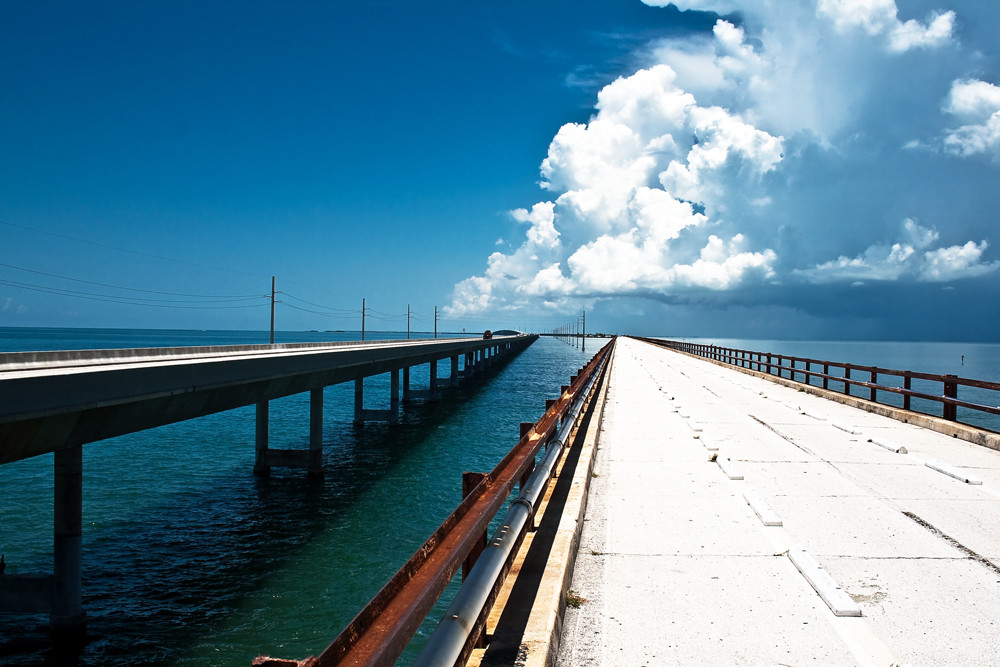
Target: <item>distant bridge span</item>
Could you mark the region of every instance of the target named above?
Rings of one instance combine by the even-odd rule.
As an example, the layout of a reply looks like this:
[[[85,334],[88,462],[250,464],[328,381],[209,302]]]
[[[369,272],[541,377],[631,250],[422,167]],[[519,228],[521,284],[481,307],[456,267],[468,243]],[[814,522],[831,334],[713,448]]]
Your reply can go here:
[[[257,405],[255,473],[267,475],[273,465],[306,468],[314,475],[322,472],[323,389],[328,385],[355,381],[355,423],[375,419],[393,422],[398,419],[401,387],[404,401],[415,396],[433,396],[439,387],[473,377],[504,356],[521,351],[537,338],[533,334],[479,338],[230,346],[0,353],[0,465],[48,453],[55,453],[54,576],[30,577],[0,576],[0,611],[49,612],[54,629],[83,629],[86,617],[81,605],[82,448],[84,444],[249,405]],[[311,392],[308,450],[271,449],[268,445],[269,400],[304,392]],[[391,373],[389,410],[364,409],[364,377]],[[418,392],[410,390],[409,368],[423,364],[430,364],[429,387]],[[436,365],[443,360],[450,360],[450,374],[438,378]]]

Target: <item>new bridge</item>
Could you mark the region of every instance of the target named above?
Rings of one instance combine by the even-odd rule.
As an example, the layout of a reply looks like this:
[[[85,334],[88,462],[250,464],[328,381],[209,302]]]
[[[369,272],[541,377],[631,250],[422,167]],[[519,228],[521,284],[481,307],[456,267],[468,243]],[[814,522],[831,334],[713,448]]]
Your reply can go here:
[[[87,443],[249,405],[256,405],[255,474],[267,475],[273,466],[303,467],[313,474],[321,473],[324,387],[348,381],[355,382],[355,423],[376,419],[391,421],[398,419],[401,400],[432,397],[442,388],[476,376],[501,358],[520,351],[534,340],[534,336],[516,335],[500,337],[331,343],[0,353],[0,464],[54,452],[54,571],[52,576],[0,576],[0,611],[49,613],[53,628],[83,628],[86,615],[81,603],[82,448]],[[269,401],[305,391],[310,394],[309,450],[278,449],[269,447]],[[364,408],[364,378],[385,373],[391,377],[387,408]],[[429,364],[428,387],[417,390],[410,387],[410,368]],[[446,375],[438,376],[441,363],[450,365]]]

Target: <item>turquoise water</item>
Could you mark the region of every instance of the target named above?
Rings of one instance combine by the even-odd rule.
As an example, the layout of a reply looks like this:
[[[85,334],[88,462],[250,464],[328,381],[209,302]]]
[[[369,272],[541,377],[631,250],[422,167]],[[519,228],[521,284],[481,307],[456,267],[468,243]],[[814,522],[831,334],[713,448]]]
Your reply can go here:
[[[517,441],[520,422],[537,420],[545,405],[598,348],[591,344],[587,352],[553,339],[542,338],[484,380],[470,382],[439,402],[406,405],[401,426],[374,424],[353,428],[353,385],[336,385],[325,390],[324,477],[311,481],[299,470],[275,470],[267,480],[253,476],[254,409],[244,408],[88,445],[84,449],[83,582],[89,641],[80,654],[64,655],[51,647],[44,616],[0,615],[0,665],[247,665],[259,653],[299,659],[322,650],[438,526],[460,501],[462,471],[489,471]],[[45,456],[0,466],[0,552],[5,553],[9,574],[51,572],[52,544],[52,456]],[[0,330],[0,350],[258,343],[267,341],[267,333],[223,332],[12,330]],[[309,396],[297,395],[271,403],[271,444],[276,447],[307,447]],[[388,390],[388,376],[366,379],[366,407],[377,407]],[[444,599],[429,618],[403,659],[410,660],[448,604]],[[353,334],[282,334],[277,342],[344,340]],[[415,389],[427,386],[427,366],[414,368],[410,381]]]

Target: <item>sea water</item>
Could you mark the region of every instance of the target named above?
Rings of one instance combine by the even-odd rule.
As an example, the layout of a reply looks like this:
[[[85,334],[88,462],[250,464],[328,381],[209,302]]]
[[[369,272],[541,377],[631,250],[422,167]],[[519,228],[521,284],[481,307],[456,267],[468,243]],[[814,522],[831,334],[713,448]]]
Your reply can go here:
[[[398,427],[373,422],[353,427],[353,382],[327,387],[324,396],[324,476],[310,480],[301,469],[274,469],[268,479],[253,476],[255,412],[252,406],[86,445],[83,460],[83,605],[88,615],[87,644],[80,652],[64,652],[50,642],[46,616],[0,615],[0,665],[248,665],[258,653],[298,659],[319,653],[459,504],[463,471],[490,471],[518,440],[520,423],[538,420],[546,404],[599,347],[589,340],[587,350],[544,337],[494,370],[430,403],[406,404]],[[48,573],[52,568],[53,456],[47,455],[0,466],[0,552],[5,553],[8,574]],[[267,343],[268,333],[240,332],[0,329],[0,351]],[[271,447],[308,448],[309,396],[303,393],[271,402],[270,437]],[[417,634],[402,662],[412,661],[458,588],[456,581]],[[276,343],[359,339],[357,332],[276,333]],[[388,375],[365,379],[366,408],[388,407]],[[427,364],[410,373],[413,389],[427,387]],[[368,334],[368,338],[406,338],[404,334]]]
[[[0,615],[0,665],[248,665],[258,653],[297,659],[320,652],[440,524],[459,502],[462,471],[490,471],[518,439],[519,423],[535,421],[560,388],[599,348],[589,340],[586,351],[557,339],[542,337],[495,372],[450,392],[439,402],[406,405],[399,427],[374,423],[353,427],[353,384],[329,386],[324,393],[324,476],[311,480],[300,470],[274,469],[269,479],[253,476],[255,412],[252,406],[87,445],[84,449],[83,520],[83,603],[88,615],[88,641],[81,651],[64,652],[49,639],[45,616]],[[699,342],[772,353],[994,380],[1000,378],[1000,344],[818,342],[690,339]],[[9,575],[52,572],[52,455],[0,466],[0,552],[5,553]],[[28,329],[0,329],[0,351],[267,343],[267,332]],[[272,401],[269,436],[273,447],[307,448],[310,397],[303,394]],[[458,588],[455,581],[420,629],[401,661],[412,661]],[[359,339],[358,332],[276,332],[276,342],[316,342]],[[366,379],[366,407],[386,407],[389,389],[387,375]],[[427,366],[413,368],[411,384],[416,389],[427,385]],[[368,333],[368,338],[406,338],[406,334]]]

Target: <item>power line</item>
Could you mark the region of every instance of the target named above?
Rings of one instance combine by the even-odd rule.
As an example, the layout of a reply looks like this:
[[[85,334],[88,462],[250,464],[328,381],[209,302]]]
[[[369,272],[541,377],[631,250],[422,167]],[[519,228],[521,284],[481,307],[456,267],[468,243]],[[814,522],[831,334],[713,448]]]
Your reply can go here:
[[[362,311],[355,309],[340,309],[327,306],[302,299],[284,291],[280,291],[279,293],[295,300],[318,308],[322,308],[331,311],[342,313],[358,314]]]
[[[293,309],[305,312],[338,319],[352,319],[361,311],[344,311],[352,313],[348,315],[333,314],[335,313],[318,311],[301,307],[281,300],[276,302]]]
[[[235,305],[183,305],[187,302],[162,299],[146,299],[77,291],[0,279],[0,284],[16,288],[71,297],[119,304],[181,309],[227,309],[260,307],[267,303]],[[247,297],[219,301],[215,303],[228,303],[253,299],[262,299],[267,297]],[[210,301],[203,301],[199,303],[213,303]]]
[[[161,291],[140,289],[86,280],[44,272],[8,264],[0,263],[0,266],[39,275],[80,283],[121,290],[134,292],[172,296],[212,299],[212,298],[227,299],[261,298],[262,295],[206,295],[183,293],[177,293]]]

